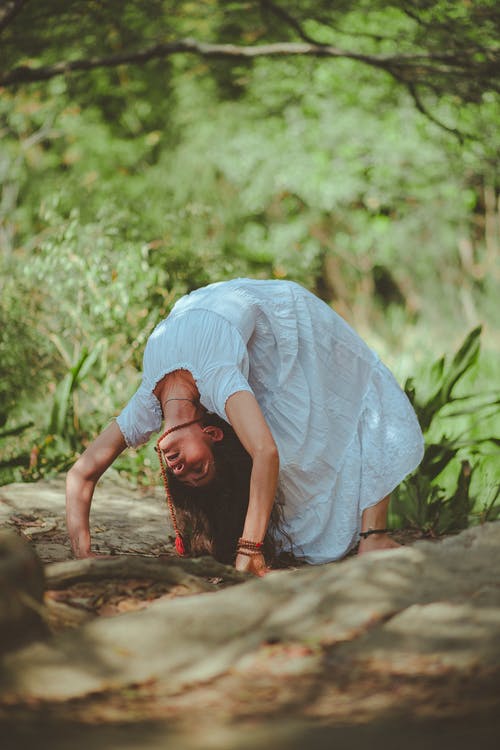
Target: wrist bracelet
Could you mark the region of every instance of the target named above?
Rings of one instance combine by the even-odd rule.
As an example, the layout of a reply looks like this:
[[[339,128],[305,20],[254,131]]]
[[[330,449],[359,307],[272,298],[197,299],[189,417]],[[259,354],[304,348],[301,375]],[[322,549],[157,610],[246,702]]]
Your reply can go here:
[[[359,536],[365,539],[369,536],[373,534],[382,534],[387,533],[391,530],[389,529],[386,528],[382,529],[371,529],[363,532],[359,532]]]
[[[238,542],[237,546],[240,547],[240,546],[245,547],[251,549],[261,549],[263,546],[263,542],[258,542],[250,540],[245,539],[241,536],[238,540]]]

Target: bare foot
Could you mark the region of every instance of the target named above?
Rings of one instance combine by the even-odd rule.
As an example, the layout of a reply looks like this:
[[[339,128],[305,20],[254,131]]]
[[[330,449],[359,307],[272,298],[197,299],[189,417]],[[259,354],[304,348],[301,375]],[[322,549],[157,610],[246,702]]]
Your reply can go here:
[[[362,539],[359,544],[357,555],[367,554],[365,553],[386,549],[391,549],[400,547],[401,545],[396,542],[387,534],[374,534]]]

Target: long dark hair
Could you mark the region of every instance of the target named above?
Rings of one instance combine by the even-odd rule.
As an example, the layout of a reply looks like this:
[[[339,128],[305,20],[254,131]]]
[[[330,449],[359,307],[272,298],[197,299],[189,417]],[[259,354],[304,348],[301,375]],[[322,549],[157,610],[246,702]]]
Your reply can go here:
[[[221,562],[231,565],[234,561],[238,539],[241,537],[249,500],[249,491],[252,460],[240,442],[231,426],[213,414],[207,414],[203,421],[205,426],[209,424],[220,427],[224,434],[222,441],[213,444],[213,450],[216,469],[216,478],[209,486],[197,488],[190,487],[178,480],[170,472],[168,480],[180,533],[183,539],[186,554],[193,556],[210,555]],[[280,553],[280,546],[273,535],[273,530],[279,527],[279,506],[274,505],[268,532],[264,541],[264,554],[268,564],[277,564]]]

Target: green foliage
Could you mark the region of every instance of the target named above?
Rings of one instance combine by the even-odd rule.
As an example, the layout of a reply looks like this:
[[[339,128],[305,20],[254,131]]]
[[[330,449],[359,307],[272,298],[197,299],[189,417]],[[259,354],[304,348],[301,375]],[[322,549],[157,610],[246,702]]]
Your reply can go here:
[[[423,431],[427,432],[434,418],[443,407],[456,401],[452,394],[457,384],[470,367],[476,363],[479,354],[481,327],[480,325],[468,335],[460,348],[453,358],[451,363],[447,366],[443,357],[436,361],[430,369],[428,387],[433,394],[424,398],[416,396],[414,382],[410,377],[405,386],[405,390],[413,405]],[[441,462],[438,460],[436,475],[442,470]],[[436,464],[435,456],[432,463]]]
[[[35,342],[29,331],[26,331],[22,319],[13,314],[3,301],[0,305],[0,427],[4,426],[8,419],[12,409],[19,400],[29,389],[29,381],[36,350]]]
[[[200,3],[153,0],[145,4],[139,0],[95,0],[91,4],[73,0],[46,0],[45,4],[22,3],[11,17],[7,10],[0,25],[3,44],[0,50],[1,82],[11,84],[38,79],[32,75],[37,69],[56,64],[58,74],[65,72],[64,63],[116,56],[135,63],[132,83],[154,95],[154,87],[168,85],[169,73],[164,50],[152,55],[146,52],[160,43],[177,42],[190,38],[202,42],[247,46],[304,41],[320,46],[331,45],[362,65],[370,65],[377,71],[383,71],[412,92],[418,106],[423,110],[422,94],[433,103],[445,94],[450,105],[457,101],[479,102],[485,92],[498,93],[495,64],[498,59],[498,31],[500,15],[495,0],[456,3],[451,0],[408,2],[401,0],[388,1],[358,0],[347,2],[266,2],[254,0],[227,3],[223,0],[206,0]],[[119,87],[123,80],[131,81],[121,65],[109,64],[99,69],[99,75],[93,79],[94,99],[117,124],[129,108]],[[207,58],[221,97],[234,99],[245,94],[245,78],[251,69],[251,60],[219,55]],[[87,97],[83,79],[75,76],[73,93],[78,97]]]
[[[440,432],[444,417],[445,421],[472,413],[479,423],[487,424],[487,420],[500,403],[500,392],[487,395],[486,399],[478,394],[456,394],[457,387],[468,371],[476,364],[479,353],[481,328],[477,327],[469,334],[449,364],[443,356],[430,367],[427,384],[422,378],[416,388],[415,378],[408,378],[405,389],[420,421],[426,443],[423,460],[417,470],[405,480],[395,492],[394,508],[404,524],[415,527],[424,532],[434,535],[460,530],[467,527],[474,509],[479,506],[478,499],[470,492],[473,473],[483,463],[476,458],[484,444],[500,447],[500,438],[494,435],[448,437]],[[489,500],[483,498],[479,520],[490,520],[500,514],[500,508],[496,505],[499,495],[498,486]],[[449,407],[458,402],[462,405],[459,411]],[[477,454],[473,464],[472,454]],[[483,484],[481,493],[486,489]]]
[[[97,345],[91,354],[86,348],[79,354],[67,373],[57,386],[53,398],[53,403],[48,426],[49,435],[55,435],[66,438],[75,433],[77,426],[77,416],[73,398],[77,389],[85,380],[101,353],[102,348]],[[60,349],[64,348],[60,342]]]
[[[26,323],[36,311],[36,305],[32,299],[24,299],[25,286],[21,283],[16,285],[6,274],[0,285],[0,429],[7,423],[19,401],[28,396],[38,394],[43,382],[43,377],[37,378],[39,365],[44,362],[45,348],[36,335],[36,331]]]
[[[146,336],[179,295],[200,285],[235,276],[276,277],[297,279],[335,305],[378,348],[385,345],[402,372],[414,372],[415,403],[428,443],[421,479],[404,484],[408,520],[432,531],[463,526],[465,517],[494,518],[498,505],[498,475],[486,439],[498,431],[498,395],[483,394],[471,374],[493,382],[497,343],[493,332],[497,311],[495,260],[498,250],[498,97],[489,70],[494,56],[498,10],[494,2],[321,2],[172,2],[166,0],[86,3],[51,0],[25,4],[21,13],[1,31],[1,70],[132,51],[184,37],[248,45],[301,39],[296,20],[307,37],[364,55],[419,55],[419,66],[399,70],[403,79],[353,59],[266,58],[250,61],[180,56],[62,76],[30,85],[3,89],[0,99],[0,270],[2,281],[0,305],[0,481],[39,477],[65,468],[96,432],[122,407],[137,385]],[[144,450],[121,457],[118,467],[143,482],[153,482],[157,465]],[[477,323],[485,323],[482,358],[478,361],[479,331],[473,332],[450,364],[439,360],[429,371],[426,364]],[[460,142],[415,108],[415,92],[435,118],[474,137]],[[461,61],[459,68],[441,65],[443,51]]]
[[[478,498],[473,514],[473,520],[480,523],[484,523],[488,521],[494,521],[500,519],[500,483],[498,476],[494,477],[492,472],[488,471],[488,467],[479,465],[475,473],[476,483],[476,490]],[[498,456],[496,456],[496,463],[498,466]]]
[[[463,529],[468,526],[470,514],[474,506],[474,500],[469,495],[471,466],[464,460],[454,491],[449,495],[439,484],[434,484],[423,466],[420,473],[405,481],[396,492],[395,511],[402,517],[404,526],[409,526],[431,535],[438,535]],[[448,455],[448,463],[455,457],[456,451],[451,451]]]

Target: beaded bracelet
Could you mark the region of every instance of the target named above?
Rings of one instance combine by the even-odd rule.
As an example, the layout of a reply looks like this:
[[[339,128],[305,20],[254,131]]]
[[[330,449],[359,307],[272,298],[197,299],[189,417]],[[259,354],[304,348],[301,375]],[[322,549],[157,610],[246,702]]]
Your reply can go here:
[[[250,540],[245,539],[242,537],[238,539],[238,543],[237,546],[239,547],[241,546],[250,549],[261,549],[263,546],[263,542],[257,542]]]

